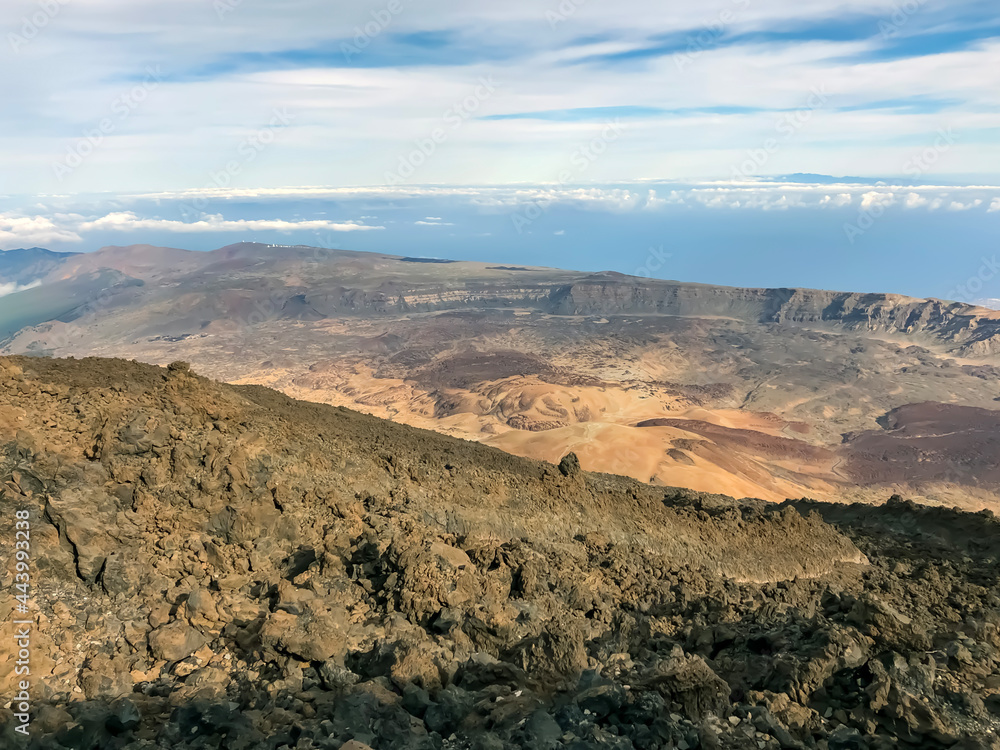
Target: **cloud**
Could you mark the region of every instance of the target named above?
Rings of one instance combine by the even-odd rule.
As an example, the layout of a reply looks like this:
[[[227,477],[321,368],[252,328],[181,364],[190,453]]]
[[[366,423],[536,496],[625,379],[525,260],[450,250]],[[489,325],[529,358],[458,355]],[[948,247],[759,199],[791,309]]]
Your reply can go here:
[[[495,186],[375,186],[350,188],[313,186],[255,189],[207,189],[127,195],[126,200],[165,203],[182,200],[255,201],[274,207],[284,200],[302,199],[369,200],[460,199],[489,209],[502,210],[534,203],[541,205],[563,204],[598,210],[628,211],[636,209],[659,211],[679,206],[694,205],[710,208],[764,209],[825,207],[832,209],[842,208],[860,201],[866,209],[877,203],[887,205],[900,202],[907,209],[935,210],[961,198],[962,203],[993,201],[990,211],[1000,211],[1000,198],[995,197],[998,187],[987,185],[956,186],[888,184],[873,190],[871,183],[836,182],[787,182],[748,180],[740,182],[709,182],[687,183],[656,181],[657,188],[637,184],[630,187],[525,185]],[[438,221],[437,217],[428,217],[424,221]]]
[[[42,282],[40,280],[24,285],[19,285],[15,283],[0,283],[0,297],[3,297],[23,291],[35,288],[41,286]]]
[[[877,191],[871,191],[861,195],[861,207],[862,211],[878,207],[884,208],[896,204],[896,197],[893,192]]]
[[[11,213],[2,213],[0,217],[0,244],[8,247],[33,246],[42,246],[50,244],[79,242],[81,238],[76,232],[71,229],[59,226],[50,218],[42,216],[27,216]]]
[[[232,2],[224,15],[208,0],[173,0],[170,4],[112,0],[78,0],[60,5],[59,15],[16,51],[0,82],[0,98],[19,103],[0,112],[0,162],[13,166],[0,194],[139,192],[207,184],[216,175],[244,186],[318,183],[328,178],[333,163],[341,185],[379,185],[418,139],[424,141],[475,92],[479,79],[495,73],[500,94],[464,113],[461,138],[453,138],[421,167],[420,181],[446,185],[464,184],[474,163],[478,180],[492,184],[553,182],[578,148],[586,147],[608,117],[628,119],[627,135],[588,169],[587,181],[624,184],[644,178],[692,179],[692,175],[728,176],[775,133],[776,121],[805,107],[812,87],[827,83],[836,96],[789,139],[761,172],[820,171],[867,175],[904,174],[906,163],[934,145],[938,127],[948,123],[961,138],[935,167],[955,173],[992,174],[1000,161],[996,23],[980,0],[920,4],[895,37],[883,39],[878,24],[899,14],[896,0],[813,0],[788,17],[787,0],[724,1],[715,8],[695,0],[677,0],[668,13],[650,14],[648,0],[572,2],[517,0],[502,3],[406,2],[353,54],[343,50],[386,9],[386,0],[357,0],[331,18],[327,0],[296,0],[294,14],[278,3]],[[166,79],[119,122],[116,115],[147,64],[161,66]],[[284,107],[295,118],[262,150],[240,151]],[[37,0],[5,0],[13,34],[39,8]],[[47,166],[85,148],[89,156],[62,184]],[[117,127],[96,148],[86,139],[106,117]],[[690,64],[679,69],[673,53],[691,54]]]
[[[484,215],[530,213],[555,207],[591,212],[658,214],[689,210],[795,212],[810,210],[842,211],[854,206],[866,211],[895,205],[906,211],[1000,212],[999,185],[913,185],[843,181],[811,175],[814,179],[799,181],[764,180],[681,182],[652,180],[623,185],[585,185],[529,184],[481,186],[381,186],[359,187],[297,186],[278,188],[212,188],[127,195],[88,202],[69,196],[46,198],[47,202],[0,214],[0,247],[72,245],[93,233],[131,233],[140,237],[155,233],[186,235],[247,234],[254,232],[307,233],[365,233],[383,230],[395,223],[426,227],[456,227],[439,213],[457,207]],[[373,207],[384,206],[415,211],[404,219],[369,223],[363,220],[330,220],[325,214],[332,204],[350,215],[373,219]],[[180,220],[163,216],[185,216],[183,209],[193,203],[209,207],[199,218]],[[227,219],[223,212],[236,202],[251,212],[247,218]],[[315,213],[300,215],[309,205],[317,209]]]
[[[474,204],[486,209],[507,211],[533,205],[539,208],[547,208],[556,205],[565,205],[587,210],[599,210],[617,212],[627,212],[644,206],[644,199],[641,193],[630,188],[614,187],[555,187],[546,185],[481,188],[468,196]]]
[[[819,206],[839,208],[851,205],[854,199],[850,193],[838,193],[840,194],[833,195],[825,194],[819,202]]]
[[[953,201],[947,206],[947,210],[955,212],[966,211],[976,208],[982,205],[983,201],[979,199],[967,203],[958,201]]]
[[[354,222],[340,223],[323,220],[301,221],[271,220],[226,220],[220,215],[209,215],[197,221],[187,222],[159,219],[144,219],[131,212],[115,212],[95,220],[85,221],[79,225],[79,231],[166,231],[182,233],[226,232],[241,231],[278,231],[282,232],[303,231],[320,231],[351,232],[381,230],[385,227],[364,225]]]
[[[646,201],[644,208],[646,210],[653,211],[673,205],[684,205],[685,201],[684,197],[680,191],[672,189],[666,198],[660,198],[656,190],[650,189],[647,194]]]

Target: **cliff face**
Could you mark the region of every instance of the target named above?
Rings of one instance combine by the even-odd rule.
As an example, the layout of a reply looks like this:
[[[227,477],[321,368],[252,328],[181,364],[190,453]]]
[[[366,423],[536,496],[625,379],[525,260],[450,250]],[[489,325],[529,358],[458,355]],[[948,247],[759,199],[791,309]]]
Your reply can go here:
[[[391,315],[400,313],[493,308],[521,308],[551,315],[580,316],[660,315],[688,318],[729,319],[752,324],[777,324],[842,327],[849,330],[936,339],[963,356],[990,356],[1000,353],[1000,313],[955,302],[916,299],[898,295],[845,293],[802,289],[750,289],[642,280],[610,274],[603,278],[591,278],[568,284],[469,283],[445,286],[433,284],[415,288],[395,283],[373,290],[342,287],[303,293],[309,307],[323,315]]]
[[[748,323],[773,324],[833,325],[853,330],[934,337],[966,354],[984,356],[1000,353],[1000,314],[960,303],[917,299],[897,295],[845,293],[802,289],[748,289],[623,279],[610,281],[586,281],[553,289],[548,298],[548,313],[565,315],[608,315],[653,314],[684,317],[729,318]]]
[[[480,263],[417,264],[400,257],[309,248],[276,248],[260,245],[240,245],[205,254],[144,246],[110,248],[84,255],[64,256],[37,250],[0,253],[0,282],[37,280],[48,270],[45,282],[50,284],[108,269],[147,282],[143,298],[134,300],[135,309],[121,310],[114,304],[102,304],[99,325],[121,313],[140,323],[148,310],[160,310],[152,326],[159,330],[179,296],[194,300],[191,313],[206,321],[224,319],[372,317],[451,310],[522,309],[552,315],[583,316],[652,315],[741,321],[746,324],[828,326],[855,331],[916,336],[923,344],[935,340],[960,356],[987,357],[1000,353],[1000,313],[958,303],[916,299],[890,294],[860,294],[801,289],[767,289],[735,288],[637,278],[615,273],[588,274],[554,269],[490,266]]]
[[[944,341],[966,344],[995,338],[1000,331],[1000,315],[961,303],[936,300],[922,300],[896,295],[838,293],[796,289],[774,318],[774,322],[834,322],[856,330],[905,334],[929,334],[940,338]]]
[[[687,317],[726,317],[748,322],[766,322],[778,313],[785,302],[794,294],[794,290],[762,290],[729,288],[667,282],[653,282],[623,277],[608,281],[592,280],[553,289],[549,299],[552,314],[584,315],[654,314]]]

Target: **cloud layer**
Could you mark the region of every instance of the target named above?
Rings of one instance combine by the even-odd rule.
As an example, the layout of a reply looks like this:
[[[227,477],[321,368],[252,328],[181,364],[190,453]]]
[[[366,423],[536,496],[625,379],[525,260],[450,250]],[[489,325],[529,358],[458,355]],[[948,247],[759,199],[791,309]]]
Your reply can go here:
[[[204,233],[246,231],[276,231],[280,232],[301,231],[350,232],[379,230],[385,227],[369,226],[356,222],[334,222],[323,220],[289,221],[280,219],[226,220],[220,215],[209,215],[194,221],[188,221],[142,218],[130,211],[111,213],[94,220],[82,221],[76,224],[75,230],[83,232],[94,231],[118,231],[129,232],[149,230],[182,233]]]
[[[1000,199],[1000,185],[926,185],[864,180],[849,181],[811,175],[768,181],[638,182],[598,185],[542,184],[454,186],[215,188],[96,197],[65,196],[29,201],[0,196],[1,249],[37,245],[56,250],[90,251],[106,245],[152,244],[205,251],[245,240],[277,245],[301,245],[396,254],[593,270],[741,286],[807,287],[856,291],[892,291],[916,296],[968,300],[999,297],[1000,281],[996,259],[1000,212],[990,210]]]
[[[158,234],[211,236],[239,233],[315,234],[332,235],[385,231],[393,211],[411,204],[437,209],[451,205],[460,206],[464,215],[508,215],[514,223],[528,222],[558,206],[599,213],[663,215],[686,210],[777,212],[814,210],[837,213],[862,224],[889,211],[901,214],[941,213],[1000,214],[1000,186],[905,185],[871,181],[861,182],[804,180],[680,183],[648,182],[613,185],[576,186],[553,184],[497,186],[384,186],[356,188],[312,186],[250,189],[209,187],[171,192],[139,193],[83,203],[76,199],[57,199],[0,212],[0,247],[70,245],[83,243],[93,236]],[[420,215],[410,225],[431,228],[453,227],[456,223],[438,215]],[[330,205],[338,206],[339,221],[326,217]]]
[[[7,0],[0,15],[6,38],[0,41],[2,126],[0,192],[30,194],[142,191],[319,184],[375,186],[397,179],[413,184],[532,183],[555,181],[566,171],[573,182],[629,182],[641,179],[747,178],[797,172],[926,179],[935,174],[1000,175],[1000,27],[992,4],[975,0],[898,3],[893,0],[818,0],[790,9],[786,0],[681,0],[668,6],[648,0],[516,0],[492,4],[433,0],[364,0],[334,9],[324,0],[298,0],[293,5],[239,1],[178,0],[165,4],[104,0],[54,0],[42,24],[35,0]],[[611,144],[601,134],[616,120],[624,133]]]

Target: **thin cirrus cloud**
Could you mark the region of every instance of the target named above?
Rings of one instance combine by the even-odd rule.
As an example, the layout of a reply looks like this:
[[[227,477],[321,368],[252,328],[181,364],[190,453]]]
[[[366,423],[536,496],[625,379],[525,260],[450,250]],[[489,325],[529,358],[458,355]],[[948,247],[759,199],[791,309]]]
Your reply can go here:
[[[979,42],[1000,36],[1000,25],[991,18],[987,24],[962,13],[962,4],[957,4],[950,15],[953,28],[920,28],[926,19],[940,20],[940,14],[928,7],[922,18],[898,9],[880,19],[869,13],[858,13],[842,18],[803,19],[797,22],[781,22],[769,29],[741,30],[738,22],[709,24],[707,34],[705,28],[692,28],[652,36],[633,48],[586,57],[577,62],[618,64],[633,63],[671,56],[684,56],[710,49],[737,47],[769,48],[814,42],[855,43],[860,47],[837,56],[840,61],[855,62],[885,61],[941,54],[969,49]]]
[[[468,39],[456,30],[445,29],[433,31],[396,34],[386,32],[384,37],[376,42],[369,42],[362,48],[359,42],[351,37],[327,40],[313,47],[288,49],[265,52],[239,52],[222,57],[197,68],[183,71],[180,76],[191,79],[209,79],[228,74],[289,69],[341,68],[398,68],[432,66],[469,66],[477,63],[506,61],[516,58],[523,50],[512,42],[508,44],[498,43],[490,39]]]

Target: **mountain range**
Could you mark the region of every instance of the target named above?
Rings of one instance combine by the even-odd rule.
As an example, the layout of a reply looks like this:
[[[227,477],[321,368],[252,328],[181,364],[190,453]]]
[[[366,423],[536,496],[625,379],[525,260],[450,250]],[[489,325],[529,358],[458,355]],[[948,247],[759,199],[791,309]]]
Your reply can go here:
[[[184,359],[200,374],[231,383],[269,385],[297,398],[350,408],[489,445],[522,456],[554,462],[573,451],[587,470],[630,476],[645,482],[775,501],[805,496],[826,500],[873,501],[897,492],[932,504],[1000,509],[1000,474],[995,460],[1000,444],[1000,312],[957,302],[818,290],[733,288],[554,269],[246,243],[205,253],[151,246],[111,247],[85,254],[54,254],[40,249],[0,252],[0,285],[35,286],[0,298],[0,353],[42,356],[114,356],[162,365]]]

